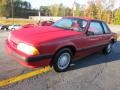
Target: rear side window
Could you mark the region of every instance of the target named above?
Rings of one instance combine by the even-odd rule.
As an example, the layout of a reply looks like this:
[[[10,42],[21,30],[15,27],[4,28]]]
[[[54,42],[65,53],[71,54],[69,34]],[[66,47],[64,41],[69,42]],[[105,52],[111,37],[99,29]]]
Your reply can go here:
[[[88,31],[94,32],[95,35],[103,34],[103,27],[102,27],[100,22],[95,21],[91,21],[90,24]]]
[[[108,27],[105,23],[102,23],[105,33],[108,34],[110,33],[110,31]]]

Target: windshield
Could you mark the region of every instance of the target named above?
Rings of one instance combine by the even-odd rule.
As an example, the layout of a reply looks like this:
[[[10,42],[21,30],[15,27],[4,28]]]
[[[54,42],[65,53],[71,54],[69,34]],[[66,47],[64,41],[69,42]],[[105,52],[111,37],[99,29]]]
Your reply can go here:
[[[73,28],[74,27],[79,28],[83,30],[86,26],[87,25],[87,21],[82,19],[76,18],[62,18],[62,19],[54,23],[53,26],[60,28],[67,29],[68,30]]]

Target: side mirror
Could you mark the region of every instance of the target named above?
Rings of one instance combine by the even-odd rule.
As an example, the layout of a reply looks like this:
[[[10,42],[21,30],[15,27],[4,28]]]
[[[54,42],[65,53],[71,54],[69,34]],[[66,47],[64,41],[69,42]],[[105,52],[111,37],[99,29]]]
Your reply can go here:
[[[89,36],[94,35],[94,32],[90,31],[87,31],[87,35]]]

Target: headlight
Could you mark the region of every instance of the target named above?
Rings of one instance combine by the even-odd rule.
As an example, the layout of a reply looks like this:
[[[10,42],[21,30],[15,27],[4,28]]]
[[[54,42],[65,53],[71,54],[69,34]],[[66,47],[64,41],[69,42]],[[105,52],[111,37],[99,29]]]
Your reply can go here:
[[[17,49],[23,52],[24,53],[28,54],[29,55],[39,55],[39,51],[34,47],[23,43],[19,43],[17,46]]]

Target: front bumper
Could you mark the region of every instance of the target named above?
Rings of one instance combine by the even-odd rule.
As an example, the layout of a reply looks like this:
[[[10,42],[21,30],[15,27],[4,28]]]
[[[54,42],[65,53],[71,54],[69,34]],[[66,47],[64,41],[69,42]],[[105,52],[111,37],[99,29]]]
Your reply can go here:
[[[36,68],[44,66],[50,65],[50,60],[51,62],[52,55],[48,54],[44,55],[30,56],[23,53],[19,51],[15,48],[11,46],[8,40],[6,40],[6,49],[8,54],[15,60],[21,64],[27,67],[32,68]]]

